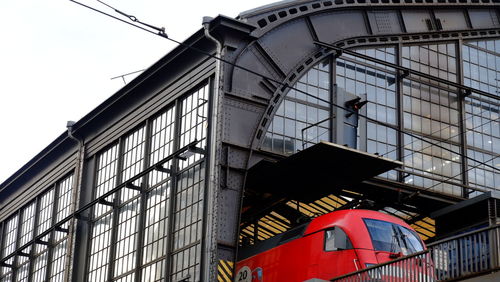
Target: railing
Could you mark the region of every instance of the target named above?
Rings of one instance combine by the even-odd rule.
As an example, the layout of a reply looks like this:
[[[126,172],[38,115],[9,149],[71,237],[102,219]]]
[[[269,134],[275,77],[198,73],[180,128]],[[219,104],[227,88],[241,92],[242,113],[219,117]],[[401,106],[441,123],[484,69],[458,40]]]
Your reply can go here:
[[[365,269],[351,273],[332,279],[331,281],[347,282],[362,281],[395,281],[424,282],[428,282],[435,281],[434,272],[434,267],[428,250],[426,251],[420,252],[388,262],[369,267]]]
[[[500,225],[493,226],[481,229],[442,240],[428,245],[428,250],[432,256],[436,272],[436,279],[440,281],[451,280],[456,280],[479,275],[496,270],[500,268],[500,247],[499,245]]]
[[[496,225],[455,236],[427,245],[428,250],[414,254],[354,272],[332,279],[331,281],[351,282],[352,281],[411,281],[418,282],[459,280],[492,272],[500,269],[500,225]]]

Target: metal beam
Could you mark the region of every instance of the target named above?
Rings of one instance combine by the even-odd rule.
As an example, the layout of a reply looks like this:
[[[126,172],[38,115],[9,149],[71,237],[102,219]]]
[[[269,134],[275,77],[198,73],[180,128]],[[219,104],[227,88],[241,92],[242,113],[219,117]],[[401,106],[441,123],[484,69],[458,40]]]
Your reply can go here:
[[[55,243],[55,235],[53,231],[55,231],[59,225],[57,223],[57,214],[59,203],[58,204],[59,192],[59,182],[55,182],[57,183],[53,186],[53,196],[52,209],[51,214],[52,212],[51,226],[54,228],[49,232],[48,241],[47,260],[45,276],[46,281],[50,281],[51,276],[52,262],[54,252],[53,248],[56,244]]]
[[[174,267],[172,258],[174,245],[173,235],[175,231],[175,210],[178,184],[179,168],[179,160],[183,160],[178,157],[174,157],[170,165],[171,176],[170,179],[170,195],[166,194],[169,199],[167,215],[167,234],[164,247],[166,260],[164,272],[164,277],[165,281],[171,281],[172,269]],[[180,109],[182,109],[182,102],[180,98],[175,101],[175,109],[173,125],[174,136],[176,136],[172,141],[172,147],[175,148],[179,147],[180,143],[181,130],[182,118],[182,113]],[[189,144],[186,149],[189,150]]]
[[[139,208],[137,237],[136,244],[135,279],[137,281],[141,281],[141,277],[143,269],[141,266],[142,264],[144,252],[144,239],[146,231],[146,223],[148,196],[144,191],[147,189],[149,176],[145,175],[142,179],[141,185],[139,186],[134,185],[133,182],[129,182],[129,188],[133,189],[141,193],[138,200]],[[147,140],[152,140],[152,122],[148,119],[145,125],[145,136],[144,138],[145,142],[143,151],[144,155],[142,169],[146,170],[151,160],[151,142],[147,142]]]

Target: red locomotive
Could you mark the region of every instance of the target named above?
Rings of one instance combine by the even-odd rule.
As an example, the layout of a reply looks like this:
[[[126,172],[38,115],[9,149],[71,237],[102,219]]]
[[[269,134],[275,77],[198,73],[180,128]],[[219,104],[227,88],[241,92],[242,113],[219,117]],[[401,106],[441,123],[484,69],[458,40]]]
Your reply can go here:
[[[367,210],[342,210],[320,216],[305,224],[240,251],[236,268],[235,282],[258,281],[303,281],[314,278],[328,280],[338,276],[407,255],[425,250],[425,246],[414,230],[402,220],[383,213]]]

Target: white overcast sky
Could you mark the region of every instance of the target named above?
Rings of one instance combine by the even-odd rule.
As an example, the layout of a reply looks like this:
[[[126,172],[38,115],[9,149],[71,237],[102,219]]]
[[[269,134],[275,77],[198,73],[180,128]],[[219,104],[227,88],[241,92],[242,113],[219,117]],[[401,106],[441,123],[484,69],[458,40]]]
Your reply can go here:
[[[121,79],[109,80],[113,77],[149,67],[174,47],[173,43],[81,7],[67,0],[0,0],[0,183],[4,181],[66,130],[66,122],[70,120],[77,121],[122,87],[124,83]],[[149,0],[136,1],[128,0],[106,0],[105,2],[148,23],[166,28],[166,32],[171,38],[182,41],[200,28],[203,15],[215,17],[219,14],[235,17],[241,12],[277,1],[269,0],[236,1],[224,0],[195,1]],[[113,13],[110,9],[93,0],[80,1]],[[134,78],[127,76],[127,82]]]

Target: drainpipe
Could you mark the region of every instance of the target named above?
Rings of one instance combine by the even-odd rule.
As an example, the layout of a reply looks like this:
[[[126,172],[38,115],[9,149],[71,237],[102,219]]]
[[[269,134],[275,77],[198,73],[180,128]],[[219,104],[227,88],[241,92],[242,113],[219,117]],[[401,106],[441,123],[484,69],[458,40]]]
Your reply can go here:
[[[76,123],[72,121],[67,121],[67,127],[68,137],[72,139],[78,143],[78,154],[76,159],[74,177],[72,191],[72,201],[70,205],[70,214],[74,214],[77,209],[79,198],[79,189],[81,185],[82,179],[82,173],[84,161],[85,148],[85,144],[83,140],[76,138],[73,134],[73,125]],[[67,247],[66,245],[67,252],[65,266],[65,273],[63,281],[67,282],[71,282],[72,272],[73,271],[72,267],[74,248],[75,247],[73,243],[75,230],[76,230],[76,219],[74,216],[69,222],[68,230]]]
[[[205,201],[204,213],[206,217],[203,228],[203,234],[209,235],[203,238],[203,251],[201,281],[214,281],[216,278],[214,263],[216,263],[217,256],[216,252],[217,248],[217,234],[216,230],[217,224],[217,220],[218,180],[219,171],[216,166],[217,156],[217,129],[218,121],[220,96],[222,91],[220,82],[222,78],[221,69],[221,61],[217,59],[215,63],[215,76],[213,86],[214,91],[209,112],[211,112],[209,137],[208,160],[208,182],[207,191],[205,191]],[[212,36],[209,29],[211,20],[214,18],[208,17],[203,17],[203,24],[205,36],[216,44],[216,58],[221,58],[223,51],[222,43]]]

